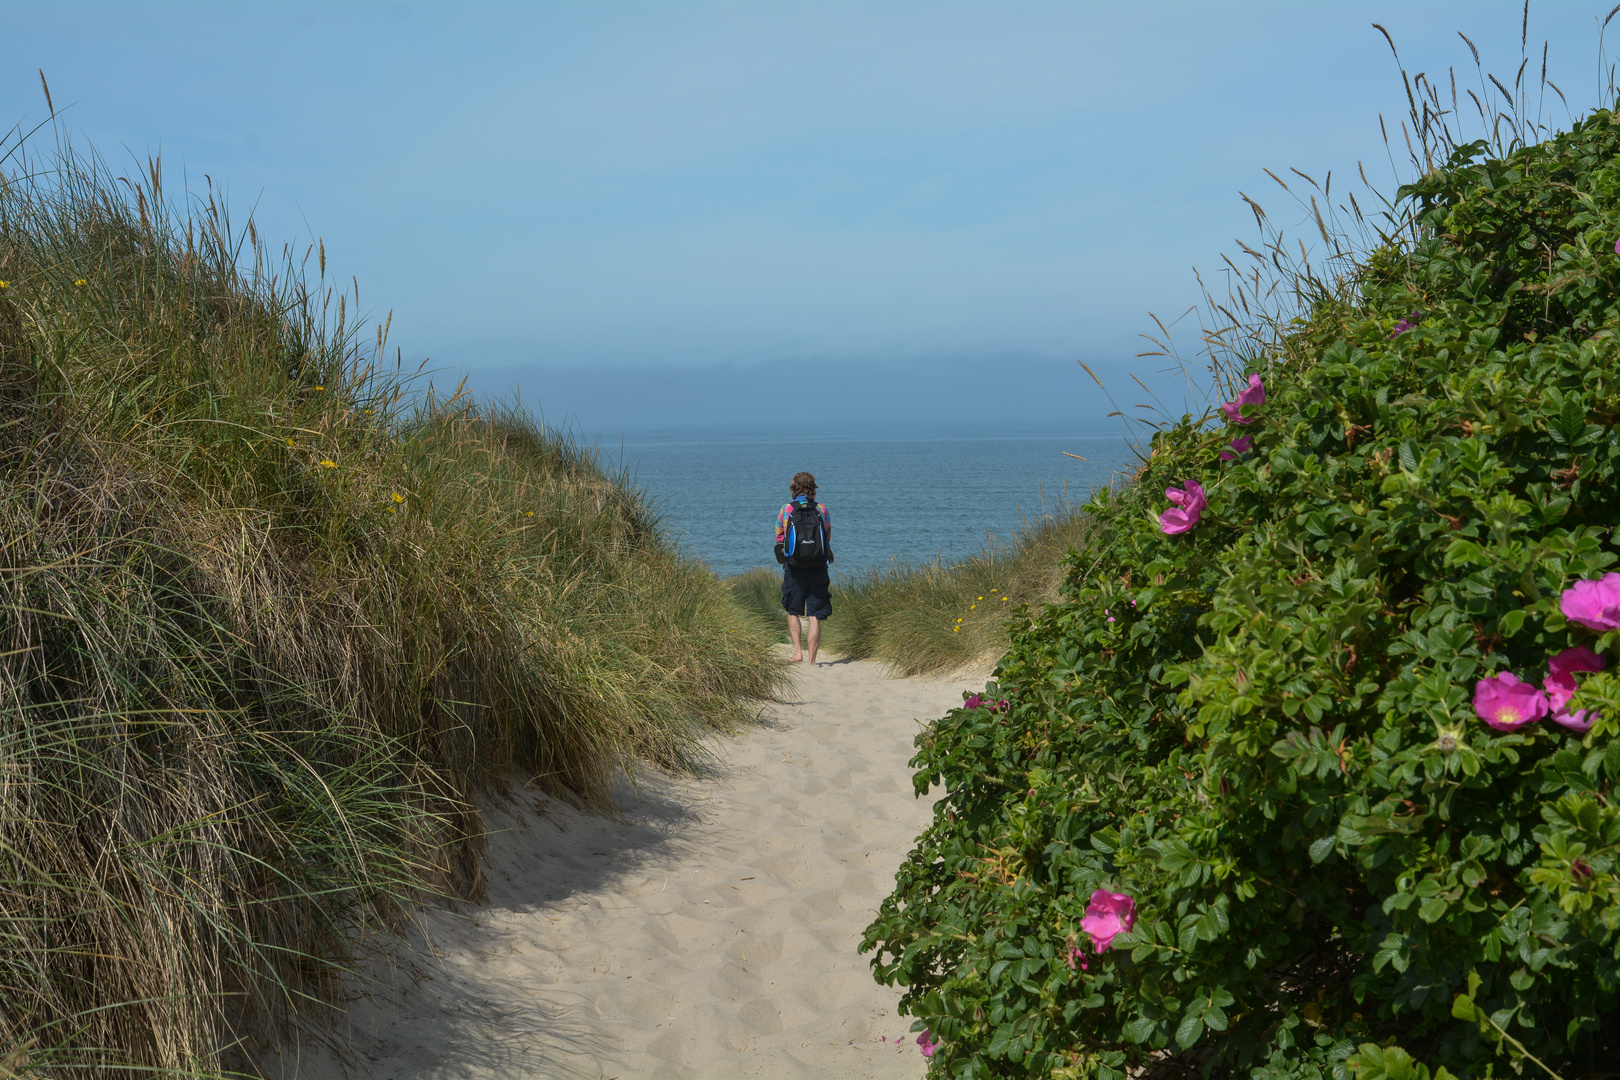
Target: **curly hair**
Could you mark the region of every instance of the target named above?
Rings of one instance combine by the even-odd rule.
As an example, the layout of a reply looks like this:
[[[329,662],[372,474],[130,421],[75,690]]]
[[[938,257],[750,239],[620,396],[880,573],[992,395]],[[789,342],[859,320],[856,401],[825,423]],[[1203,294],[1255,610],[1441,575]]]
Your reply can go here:
[[[817,487],[815,478],[811,473],[802,471],[795,474],[791,481],[790,490],[791,497],[805,496],[814,499],[816,494]]]

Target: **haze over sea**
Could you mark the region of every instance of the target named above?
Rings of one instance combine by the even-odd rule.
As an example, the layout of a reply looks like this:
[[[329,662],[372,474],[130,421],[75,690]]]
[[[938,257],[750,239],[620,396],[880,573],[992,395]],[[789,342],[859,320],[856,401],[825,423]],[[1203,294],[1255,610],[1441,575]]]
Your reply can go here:
[[[657,503],[670,530],[683,547],[724,575],[775,564],[771,549],[773,521],[787,497],[792,474],[803,469],[813,473],[833,521],[834,575],[846,577],[899,562],[918,564],[940,558],[950,562],[982,550],[988,535],[1007,538],[1025,521],[1068,501],[1075,504],[1137,462],[1124,432],[1083,434],[1052,428],[1008,433],[929,430],[803,434],[721,431],[649,431],[625,435],[622,444],[600,444],[605,460],[622,463]]]

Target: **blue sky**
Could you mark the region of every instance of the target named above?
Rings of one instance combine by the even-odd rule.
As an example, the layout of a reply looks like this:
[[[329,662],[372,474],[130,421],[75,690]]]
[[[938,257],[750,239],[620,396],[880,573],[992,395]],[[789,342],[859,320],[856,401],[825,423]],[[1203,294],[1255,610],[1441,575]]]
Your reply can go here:
[[[1210,270],[1254,228],[1239,189],[1286,221],[1287,200],[1260,169],[1297,167],[1342,189],[1362,161],[1376,185],[1395,186],[1377,122],[1405,113],[1398,75],[1373,21],[1393,32],[1411,72],[1472,63],[1455,31],[1467,32],[1505,81],[1519,64],[1520,5],[1516,2],[1142,3],[362,4],[32,4],[10,11],[0,50],[0,120],[28,123],[46,115],[36,71],[43,67],[64,123],[116,165],[153,152],[199,185],[205,172],[274,239],[323,238],[339,280],[357,277],[365,307],[394,314],[393,344],[492,393],[520,386],[525,402],[592,432],[684,423],[744,427],[777,409],[796,409],[808,383],[819,423],[932,423],[977,411],[1006,423],[1094,426],[1109,407],[1073,361],[1156,381],[1161,362],[1131,360],[1152,312],[1174,317],[1199,299],[1191,268]],[[1549,73],[1580,108],[1597,101],[1597,5],[1539,2],[1530,10],[1531,49],[1550,41]]]

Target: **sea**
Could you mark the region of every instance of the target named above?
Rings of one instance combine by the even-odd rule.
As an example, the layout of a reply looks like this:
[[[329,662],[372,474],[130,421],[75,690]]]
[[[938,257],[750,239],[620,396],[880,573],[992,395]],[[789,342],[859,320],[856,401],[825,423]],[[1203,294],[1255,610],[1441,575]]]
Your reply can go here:
[[[1087,433],[1048,429],[1013,432],[940,434],[937,430],[876,434],[857,432],[793,435],[715,431],[638,432],[596,444],[605,464],[621,466],[650,498],[676,542],[724,576],[763,566],[774,569],[774,525],[796,471],[813,472],[832,521],[835,580],[902,563],[953,562],[982,551],[990,538],[1008,539],[1034,517],[1084,503],[1095,488],[1109,485],[1139,462],[1126,433]]]

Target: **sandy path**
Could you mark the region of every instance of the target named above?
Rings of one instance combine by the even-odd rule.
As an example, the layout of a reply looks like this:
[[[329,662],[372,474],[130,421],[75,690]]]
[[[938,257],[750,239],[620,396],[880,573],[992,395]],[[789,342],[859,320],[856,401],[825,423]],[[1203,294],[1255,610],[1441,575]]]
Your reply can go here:
[[[690,1078],[918,1078],[925,1067],[893,990],[876,985],[856,946],[912,840],[930,818],[930,802],[912,797],[907,764],[918,725],[959,701],[964,680],[894,679],[870,662],[837,662],[797,671],[795,701],[769,706],[763,724],[719,745],[726,765],[709,779],[643,776],[639,791],[623,793],[623,821],[610,821],[525,794],[508,813],[490,814],[489,905],[457,915],[435,911],[422,919],[425,942],[375,1004],[357,1003],[349,1013],[351,1053],[306,1055],[302,1075],[408,1080],[473,1077]]]

